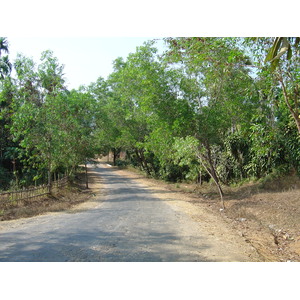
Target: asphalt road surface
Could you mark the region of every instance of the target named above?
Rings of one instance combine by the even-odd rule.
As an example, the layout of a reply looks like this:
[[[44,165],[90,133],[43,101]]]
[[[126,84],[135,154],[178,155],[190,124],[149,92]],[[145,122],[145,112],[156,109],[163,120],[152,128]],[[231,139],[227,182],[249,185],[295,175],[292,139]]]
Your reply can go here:
[[[244,253],[238,253],[231,251],[229,244],[218,240],[214,237],[207,234],[199,222],[194,221],[188,214],[174,208],[163,199],[155,196],[148,187],[102,163],[95,169],[102,176],[104,191],[96,195],[96,204],[92,207],[82,211],[54,213],[30,218],[0,223],[0,261],[5,262],[15,261],[40,262],[44,261],[57,262],[77,261],[110,262],[158,262],[165,261],[170,262],[185,261],[189,262],[204,261],[246,261],[247,258]]]

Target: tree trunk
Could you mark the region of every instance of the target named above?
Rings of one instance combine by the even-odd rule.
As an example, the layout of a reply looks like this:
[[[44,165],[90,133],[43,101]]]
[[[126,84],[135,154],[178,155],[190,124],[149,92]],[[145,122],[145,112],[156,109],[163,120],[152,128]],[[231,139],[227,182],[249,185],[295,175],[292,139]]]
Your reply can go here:
[[[52,181],[50,169],[48,171],[48,188],[49,192],[51,192],[52,186]]]
[[[113,152],[113,166],[117,165],[116,164],[116,150],[114,147]]]
[[[141,152],[137,149],[135,149],[135,152],[142,167],[144,171],[147,171],[145,172],[149,175],[151,175],[150,169],[149,168],[142,153],[143,152]]]
[[[283,80],[282,75],[278,78],[278,80],[280,83],[282,88],[285,101],[292,116],[293,117],[297,127],[299,135],[300,133],[300,112],[297,106],[297,99],[294,99],[295,107],[295,108],[292,107],[290,103],[290,101],[286,88],[285,84]]]
[[[86,186],[87,190],[89,188],[88,183],[88,176],[87,163],[85,163],[85,174]]]
[[[119,154],[120,150],[121,149],[115,148],[112,149],[113,153],[113,166],[116,166],[116,160]]]
[[[224,193],[221,187],[219,179],[215,171],[214,166],[211,166],[211,167],[210,171],[209,168],[206,168],[209,174],[214,181],[217,187],[220,197],[222,208],[223,209],[225,209],[224,198],[223,200]]]
[[[202,173],[203,172],[199,171],[198,178],[198,184],[202,185]]]
[[[220,197],[222,208],[223,209],[225,209],[225,205],[223,195],[224,197],[224,193],[220,184],[220,180],[219,179],[212,160],[211,155],[210,145],[208,144],[203,145],[205,148],[207,153],[207,157],[206,157],[200,152],[198,156],[198,159],[199,157],[201,163],[210,176],[213,180],[217,187]],[[207,162],[209,166],[207,166],[205,162]]]

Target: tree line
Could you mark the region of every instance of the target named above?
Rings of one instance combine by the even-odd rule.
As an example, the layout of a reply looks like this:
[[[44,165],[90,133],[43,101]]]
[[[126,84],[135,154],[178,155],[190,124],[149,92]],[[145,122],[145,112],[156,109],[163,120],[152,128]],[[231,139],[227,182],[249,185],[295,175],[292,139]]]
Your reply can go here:
[[[67,91],[62,66],[51,50],[42,52],[40,63],[36,64],[32,59],[19,54],[14,62],[10,64],[11,68],[1,69],[2,74],[0,96],[0,106],[1,110],[0,117],[1,128],[0,135],[0,189],[29,186],[35,183],[51,183],[52,178],[61,173],[69,175],[73,175],[77,166],[95,154],[93,133],[95,128],[95,119],[97,115],[94,99],[87,92],[76,90]],[[16,74],[14,78],[10,75],[13,67]],[[2,37],[2,44],[6,45],[8,41]]]
[[[125,58],[116,58],[113,64],[113,71],[106,79],[99,77],[95,83],[68,91],[65,85],[63,67],[49,50],[42,53],[40,65],[21,55],[12,63],[1,53],[8,52],[7,39],[1,38],[0,65],[1,78],[0,89],[1,126],[0,139],[0,174],[1,188],[16,184],[28,184],[34,180],[44,180],[56,172],[74,172],[76,166],[97,154],[113,151],[115,163],[126,163],[116,160],[121,151],[126,151],[128,163],[143,170],[150,176],[174,182],[185,180],[201,182],[211,180],[216,186],[222,201],[224,185],[243,182],[252,178],[261,178],[271,173],[284,174],[300,171],[300,69],[299,38],[224,38],[191,37],[187,38],[165,38],[166,51],[159,53],[154,41],[149,41]],[[13,67],[17,76],[12,77],[10,72]]]

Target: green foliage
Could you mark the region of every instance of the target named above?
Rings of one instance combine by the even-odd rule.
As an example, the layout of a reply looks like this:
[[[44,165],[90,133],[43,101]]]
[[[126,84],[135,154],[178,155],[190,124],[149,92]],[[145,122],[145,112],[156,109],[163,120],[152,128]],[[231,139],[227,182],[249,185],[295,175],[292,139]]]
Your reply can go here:
[[[78,164],[82,164],[89,158],[94,156],[97,150],[97,146],[94,134],[98,112],[96,99],[83,89],[79,91],[67,91],[64,85],[63,68],[50,50],[42,53],[41,63],[37,66],[32,60],[18,54],[15,64],[17,80],[4,81],[1,90],[1,122],[6,123],[8,143],[1,145],[1,157],[3,162],[8,163],[14,162],[14,175],[19,186],[31,184],[38,179],[45,180],[47,172],[67,172],[71,174]]]
[[[187,38],[166,38],[167,50],[162,57],[158,55],[154,42],[149,42],[138,48],[126,58],[117,58],[113,63],[114,70],[106,80],[100,77],[87,87],[82,86],[77,90],[68,91],[65,86],[64,69],[51,50],[43,51],[40,63],[36,64],[32,59],[19,55],[14,63],[16,78],[11,78],[9,69],[1,67],[0,96],[0,175],[1,185],[15,184],[26,185],[33,180],[46,180],[47,172],[73,172],[75,167],[97,154],[113,151],[116,165],[123,166],[129,163],[145,171],[148,175],[171,181],[189,180],[196,182],[199,177],[214,180],[222,199],[222,185],[243,183],[251,178],[261,178],[280,172],[288,172],[292,169],[300,171],[300,110],[299,99],[300,92],[299,38],[260,38],[255,39],[191,37]],[[2,53],[7,52],[6,40],[0,39],[0,62],[5,63]],[[117,160],[121,150],[127,153],[127,162]]]
[[[187,180],[191,180],[196,181],[199,175],[199,172],[206,172],[200,164],[199,166],[199,162],[197,158],[197,150],[199,142],[195,138],[188,136],[184,138],[176,138],[174,142],[173,149],[174,149],[173,156],[173,161],[181,167],[186,167],[188,168],[186,172],[185,177]]]
[[[293,38],[283,37],[276,37],[274,40],[272,47],[269,49],[265,59],[265,62],[269,62],[271,63],[272,71],[274,71],[279,65],[279,61],[281,57],[285,54],[286,54],[286,59],[289,60],[291,59],[293,54],[293,50],[295,51],[294,54],[299,55],[295,50],[299,50],[299,46],[300,38],[298,37]]]
[[[5,56],[2,55],[3,52],[7,53],[9,52],[8,47],[8,43],[7,38],[3,37],[0,37],[0,79],[2,80],[6,77],[10,75],[12,68],[12,64],[11,64],[7,55]]]

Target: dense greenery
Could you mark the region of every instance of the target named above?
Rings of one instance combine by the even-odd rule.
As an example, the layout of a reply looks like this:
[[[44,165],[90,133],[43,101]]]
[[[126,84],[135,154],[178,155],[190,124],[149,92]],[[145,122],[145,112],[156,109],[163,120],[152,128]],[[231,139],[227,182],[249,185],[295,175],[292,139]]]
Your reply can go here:
[[[29,58],[19,55],[13,65],[16,72],[16,78],[12,78],[8,73],[1,81],[0,100],[1,111],[0,116],[1,127],[0,160],[0,177],[1,189],[6,189],[12,186],[20,187],[30,185],[36,182],[40,183],[51,182],[53,175],[59,173],[71,175],[77,166],[95,155],[95,140],[93,136],[95,128],[95,121],[98,112],[95,112],[96,102],[92,96],[84,91],[68,90],[64,87],[63,68],[50,50],[41,54],[41,62],[38,66]]]
[[[117,58],[114,62],[114,71],[106,80],[100,77],[97,81],[77,90],[68,91],[64,85],[63,68],[50,50],[42,53],[40,65],[20,55],[12,65],[3,53],[8,51],[6,38],[0,38],[0,70],[1,78],[0,95],[1,121],[0,144],[0,180],[2,189],[14,184],[28,185],[34,180],[46,180],[47,176],[56,172],[73,172],[76,166],[97,154],[113,151],[115,164],[121,151],[126,151],[127,162],[144,170],[148,175],[171,181],[191,180],[197,182],[212,180],[216,184],[222,200],[223,194],[222,186],[243,181],[249,178],[259,178],[276,171],[282,173],[300,170],[300,57],[299,38],[164,38],[168,50],[159,55],[153,40],[138,48],[125,59]],[[10,74],[12,67],[16,70],[16,78],[12,78]]]

